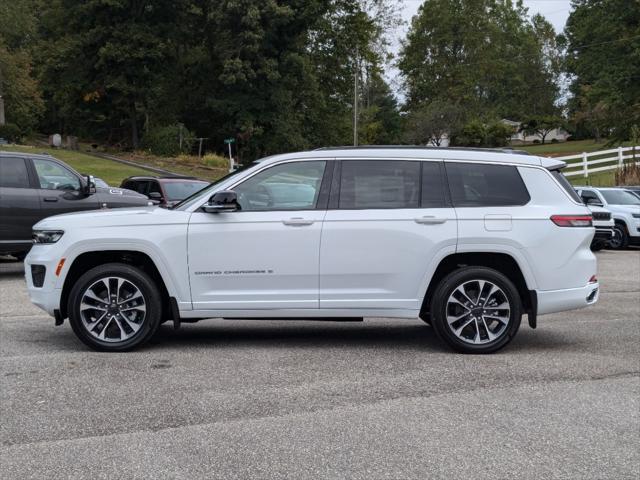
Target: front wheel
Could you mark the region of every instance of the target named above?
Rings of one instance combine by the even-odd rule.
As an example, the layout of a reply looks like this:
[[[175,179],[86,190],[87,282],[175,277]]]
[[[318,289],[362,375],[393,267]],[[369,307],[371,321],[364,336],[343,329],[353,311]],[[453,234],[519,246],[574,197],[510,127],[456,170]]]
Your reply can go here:
[[[621,249],[627,246],[629,241],[627,232],[625,226],[621,224],[616,223],[613,229],[613,237],[609,242],[609,246],[614,249]]]
[[[161,298],[157,287],[151,278],[141,270],[126,264],[112,263],[93,268],[79,278],[71,292],[68,305],[69,319],[73,330],[80,340],[93,349],[103,351],[126,351],[142,345],[150,338],[157,329],[161,318]]]
[[[453,272],[444,278],[434,293],[431,305],[431,322],[438,336],[456,350],[465,353],[491,353],[504,347],[513,339],[519,328],[522,315],[521,299],[515,286],[505,275],[493,269],[482,267],[466,267]]]

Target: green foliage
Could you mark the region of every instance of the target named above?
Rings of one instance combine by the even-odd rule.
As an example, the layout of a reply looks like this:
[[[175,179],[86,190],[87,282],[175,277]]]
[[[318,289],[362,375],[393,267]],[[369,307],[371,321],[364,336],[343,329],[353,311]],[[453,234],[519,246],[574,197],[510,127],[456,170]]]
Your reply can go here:
[[[37,81],[32,74],[32,60],[29,50],[18,46],[11,48],[2,42],[4,37],[0,37],[0,95],[4,100],[6,122],[16,124],[23,133],[29,132],[36,127],[44,111],[45,107],[41,94],[40,88]],[[7,40],[11,40],[11,36],[7,36]],[[16,39],[15,44],[19,44]]]
[[[465,111],[466,122],[481,117],[508,118],[518,120],[533,113],[539,115],[553,113],[558,90],[555,82],[558,62],[553,29],[541,16],[530,19],[520,1],[502,0],[430,0],[423,3],[413,20],[399,60],[399,68],[404,75],[409,111],[417,110],[435,101],[442,101],[458,105]]]
[[[464,111],[457,105],[444,100],[436,100],[430,104],[414,110],[409,113],[406,124],[406,130],[405,135],[408,142],[419,145],[429,145],[440,146],[443,140],[447,137],[454,143],[459,134],[460,136],[463,125]]]
[[[21,141],[22,135],[20,128],[16,124],[8,123],[4,125],[0,125],[0,137],[12,143],[18,143]]]
[[[465,125],[456,140],[457,145],[473,147],[503,147],[508,144],[510,136],[514,134],[514,129],[510,126],[498,121],[486,123],[478,119],[474,119]]]
[[[541,138],[541,143],[544,144],[547,135],[553,130],[562,127],[564,123],[563,117],[552,115],[546,115],[544,116],[538,116],[530,117],[521,125],[520,130],[526,134],[524,135],[539,135]]]
[[[609,135],[615,140],[624,140],[630,138],[632,125],[640,123],[640,2],[627,0],[573,0],[574,8],[569,17],[562,40],[566,45],[566,71],[574,77],[570,89],[573,96],[569,104],[572,117],[578,128],[587,128],[598,140],[601,135]]]
[[[221,168],[229,168],[229,158],[214,154],[209,153],[203,156],[202,159],[202,163],[210,167]]]
[[[177,156],[178,154],[191,152],[194,142],[194,135],[183,126],[179,124],[175,124],[167,126],[151,128],[143,137],[142,147],[154,155],[165,156]]]

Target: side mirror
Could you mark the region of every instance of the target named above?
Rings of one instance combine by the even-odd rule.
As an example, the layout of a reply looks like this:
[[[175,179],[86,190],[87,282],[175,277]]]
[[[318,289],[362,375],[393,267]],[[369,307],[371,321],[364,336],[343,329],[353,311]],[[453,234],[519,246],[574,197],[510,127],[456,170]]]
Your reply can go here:
[[[163,199],[162,194],[159,192],[150,192],[148,195],[149,199],[153,201],[161,202]]]
[[[83,193],[87,195],[91,195],[96,193],[96,186],[94,178],[94,176],[90,175],[85,175],[85,183],[83,187]]]
[[[237,194],[232,191],[221,191],[213,194],[210,198],[208,204],[203,206],[203,210],[208,213],[214,213],[238,211],[241,209],[237,199]]]
[[[601,207],[604,205],[597,199],[595,198],[587,198],[586,202],[584,203],[587,205],[591,205]]]

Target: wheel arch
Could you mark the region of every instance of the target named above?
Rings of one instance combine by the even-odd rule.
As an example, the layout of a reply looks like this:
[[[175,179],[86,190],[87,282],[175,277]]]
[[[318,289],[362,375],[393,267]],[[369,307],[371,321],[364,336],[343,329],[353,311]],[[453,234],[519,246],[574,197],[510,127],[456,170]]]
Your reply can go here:
[[[513,282],[520,295],[524,311],[529,314],[529,323],[534,329],[537,304],[535,290],[531,289],[517,260],[511,254],[496,252],[466,252],[450,254],[441,260],[431,277],[420,308],[420,318],[428,318],[431,299],[436,288],[447,275],[463,267],[474,266],[491,268],[502,273]]]
[[[60,310],[61,318],[68,318],[67,306],[70,293],[77,280],[85,273],[92,268],[109,263],[123,263],[140,269],[150,276],[159,288],[160,293],[162,300],[162,318],[165,319],[171,316],[170,294],[165,281],[154,261],[147,253],[136,250],[95,250],[84,252],[75,257],[69,266],[65,276],[60,298]]]

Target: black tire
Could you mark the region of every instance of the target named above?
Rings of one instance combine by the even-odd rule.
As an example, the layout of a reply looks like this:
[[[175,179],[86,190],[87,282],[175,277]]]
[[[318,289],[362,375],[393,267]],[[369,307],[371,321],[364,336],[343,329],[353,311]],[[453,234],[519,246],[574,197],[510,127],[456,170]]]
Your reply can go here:
[[[110,263],[93,268],[79,278],[72,289],[68,301],[69,320],[72,328],[77,337],[90,348],[100,351],[119,352],[131,350],[144,344],[151,338],[159,326],[162,314],[162,302],[158,287],[150,277],[143,271],[130,265],[118,263]],[[103,341],[90,334],[82,320],[80,306],[84,295],[88,288],[106,277],[121,277],[138,289],[142,296],[146,310],[138,331],[133,333],[131,337],[121,341]],[[105,325],[104,330],[109,326]]]
[[[590,247],[592,251],[599,251],[603,249],[606,243],[598,241],[600,242],[593,242]]]
[[[616,223],[613,229],[614,233],[613,238],[609,242],[609,246],[613,249],[623,249],[627,247],[629,242],[629,237],[625,225],[620,223]]]
[[[515,336],[520,326],[522,315],[522,302],[517,289],[511,281],[504,275],[496,270],[484,267],[465,267],[451,273],[444,278],[435,290],[431,303],[431,319],[432,325],[438,336],[458,352],[476,354],[484,354],[494,352],[506,346]],[[447,320],[448,301],[454,290],[463,285],[471,283],[477,280],[490,282],[503,291],[498,295],[503,295],[509,304],[509,313],[506,325],[495,339],[486,343],[472,344],[459,338],[453,331]],[[480,329],[474,321],[472,327],[476,329],[476,335],[482,339]],[[483,330],[484,335],[488,340],[490,336]],[[490,294],[485,300],[491,299]]]

